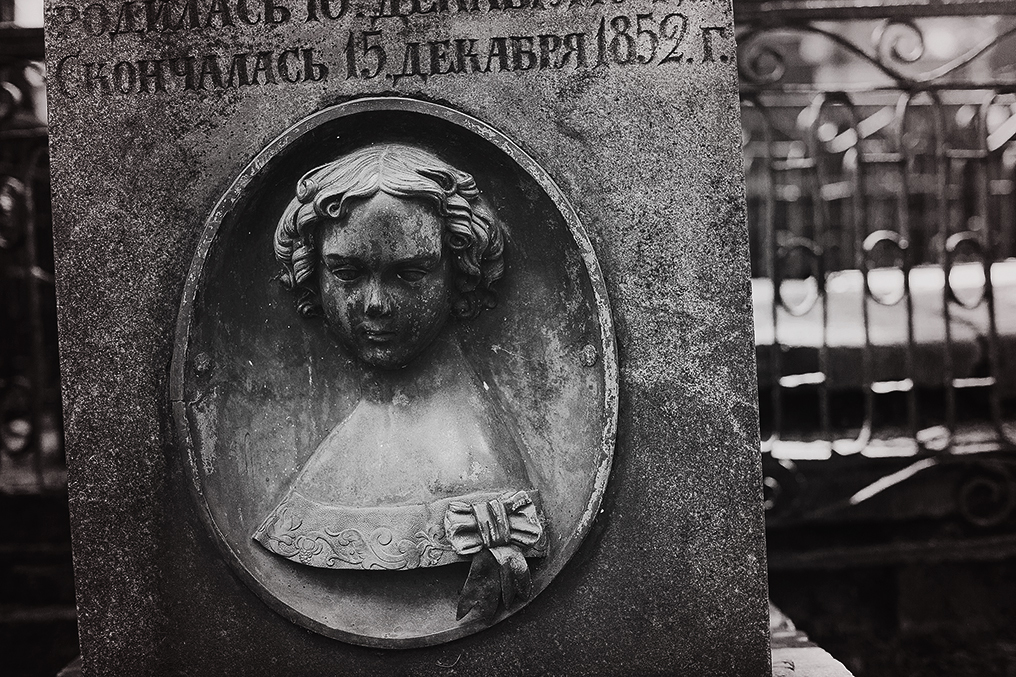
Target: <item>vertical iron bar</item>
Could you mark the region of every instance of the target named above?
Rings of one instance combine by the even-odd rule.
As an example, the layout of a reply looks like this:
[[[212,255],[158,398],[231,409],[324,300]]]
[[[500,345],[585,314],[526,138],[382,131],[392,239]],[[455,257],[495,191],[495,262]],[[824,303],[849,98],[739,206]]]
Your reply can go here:
[[[778,248],[775,221],[775,172],[773,164],[773,127],[769,110],[755,98],[752,102],[762,120],[763,136],[765,188],[763,204],[762,223],[765,274],[772,286],[772,294],[770,306],[773,335],[773,339],[769,347],[769,371],[770,395],[772,410],[772,427],[769,445],[770,449],[780,441],[783,427],[782,392],[779,381],[782,370],[781,353],[779,339],[778,309],[776,284],[777,280],[775,269]]]
[[[861,131],[858,127],[858,115],[849,94],[843,93],[843,102],[849,114],[850,124],[856,135],[856,167],[854,179],[851,227],[854,235],[852,244],[854,268],[859,271],[866,271],[864,243],[867,236],[866,227],[867,207],[864,165]],[[861,303],[864,343],[862,355],[862,385],[864,396],[864,421],[858,437],[858,446],[862,448],[870,443],[874,429],[873,348],[871,337],[870,299],[870,289],[865,278],[862,285]]]
[[[823,439],[831,443],[832,439],[828,388],[829,360],[829,302],[825,277],[828,266],[827,238],[828,222],[827,206],[822,193],[822,157],[821,142],[818,137],[818,127],[827,99],[825,94],[818,94],[812,102],[812,114],[807,131],[807,151],[812,163],[810,174],[809,188],[812,197],[813,231],[812,241],[817,245],[820,255],[819,270],[814,271],[818,288],[821,317],[821,339],[818,355],[818,369],[824,378],[817,384],[820,410],[820,430]]]
[[[31,152],[23,177],[25,208],[25,250],[26,254],[25,271],[28,287],[28,300],[30,317],[32,374],[31,379],[31,429],[29,442],[31,450],[38,491],[45,491],[46,487],[41,446],[44,400],[47,371],[44,330],[42,319],[42,308],[37,271],[38,267],[38,252],[36,214],[32,184],[42,149],[37,148]]]
[[[918,377],[915,364],[915,328],[914,305],[911,290],[911,271],[913,263],[913,250],[911,246],[910,203],[911,194],[910,175],[910,159],[905,151],[905,141],[912,95],[904,92],[898,101],[896,113],[897,129],[897,149],[900,154],[897,166],[899,171],[900,189],[896,196],[897,218],[901,240],[901,253],[903,269],[903,291],[906,315],[907,337],[905,356],[905,373],[912,383],[907,393],[907,411],[908,429],[911,439],[916,443],[919,424],[919,415],[917,399],[917,389]]]
[[[1000,387],[1001,363],[992,272],[994,260],[992,254],[999,243],[993,232],[997,222],[992,210],[989,187],[999,172],[993,170],[1001,164],[1006,144],[1002,144],[994,153],[988,144],[988,128],[985,120],[978,140],[982,142],[982,151],[984,155],[983,180],[979,182],[979,198],[983,223],[983,249],[982,263],[984,270],[984,300],[987,306],[988,324],[988,352],[989,374],[992,380],[989,386],[990,409],[992,424],[1001,443],[1005,446],[1011,447],[1016,443],[1006,430],[1004,422]],[[999,94],[995,92],[989,99],[989,104]]]
[[[946,427],[948,431],[948,442],[946,447],[952,447],[956,430],[956,411],[955,372],[953,353],[952,327],[948,272],[948,253],[946,249],[946,242],[950,236],[951,206],[948,194],[950,162],[947,151],[948,141],[945,134],[940,98],[937,92],[929,92],[931,103],[934,154],[935,160],[938,212],[940,219],[939,263],[944,277],[942,292],[942,306],[944,326],[943,378],[945,386],[946,408]]]

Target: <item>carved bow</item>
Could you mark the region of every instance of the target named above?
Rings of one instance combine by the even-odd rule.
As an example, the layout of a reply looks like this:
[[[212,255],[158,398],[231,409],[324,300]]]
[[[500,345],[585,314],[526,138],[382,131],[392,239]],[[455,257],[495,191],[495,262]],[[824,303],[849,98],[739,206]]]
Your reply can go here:
[[[493,500],[474,503],[452,502],[446,511],[444,520],[446,536],[455,551],[461,555],[473,555],[471,566],[459,600],[457,616],[460,620],[474,608],[488,621],[495,615],[500,601],[508,608],[517,595],[520,599],[528,599],[531,589],[531,579],[528,565],[522,550],[540,549],[544,532],[542,521],[533,501],[526,491],[505,494]]]

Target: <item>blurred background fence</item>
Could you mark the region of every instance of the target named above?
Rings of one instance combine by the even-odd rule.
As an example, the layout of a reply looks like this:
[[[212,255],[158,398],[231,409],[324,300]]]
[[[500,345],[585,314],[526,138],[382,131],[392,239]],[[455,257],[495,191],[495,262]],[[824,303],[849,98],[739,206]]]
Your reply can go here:
[[[43,36],[40,24],[41,3],[27,3],[18,9],[8,0],[0,0],[0,511],[5,527],[0,535],[0,671],[5,676],[53,675],[78,652],[66,489],[66,469],[62,446],[60,394],[57,354],[43,54]],[[35,27],[14,24],[16,18]]]
[[[0,493],[43,493],[62,490],[66,482],[60,437],[60,401],[56,341],[52,240],[44,80],[42,30],[0,25],[0,329]],[[0,18],[10,14],[11,6],[0,5]]]
[[[987,1],[739,0],[735,2],[748,200],[772,597],[810,635],[861,675],[1016,675],[1014,564],[1016,549],[1016,259],[1016,3]]]
[[[1016,2],[983,0],[735,0],[767,508],[771,595],[800,626],[859,675],[1016,675],[1016,455],[1016,24]],[[66,511],[66,474],[61,441],[40,2],[0,0],[0,510],[12,526],[0,539],[0,647],[13,661],[10,674],[51,674],[74,654],[73,599]]]

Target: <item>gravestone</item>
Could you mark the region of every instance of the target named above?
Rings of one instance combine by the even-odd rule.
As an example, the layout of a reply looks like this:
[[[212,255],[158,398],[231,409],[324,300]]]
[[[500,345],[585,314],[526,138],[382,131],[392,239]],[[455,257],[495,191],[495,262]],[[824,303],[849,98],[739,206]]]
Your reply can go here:
[[[769,662],[755,383],[731,8],[716,0],[108,0],[47,7],[47,53],[62,369],[80,631],[85,674],[575,674],[768,674]]]

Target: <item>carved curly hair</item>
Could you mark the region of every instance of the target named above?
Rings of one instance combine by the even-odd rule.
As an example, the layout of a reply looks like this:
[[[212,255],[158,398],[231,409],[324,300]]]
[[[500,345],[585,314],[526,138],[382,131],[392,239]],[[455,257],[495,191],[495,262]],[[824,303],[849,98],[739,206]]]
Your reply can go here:
[[[281,279],[286,287],[296,292],[299,312],[307,317],[321,313],[317,275],[318,255],[316,237],[323,222],[345,218],[353,204],[382,192],[394,197],[421,200],[433,206],[445,223],[443,242],[452,255],[453,283],[457,294],[452,305],[452,315],[461,318],[471,318],[496,304],[496,295],[490,286],[504,274],[504,235],[502,227],[479,201],[480,193],[471,175],[456,169],[429,152],[408,145],[382,144],[360,149],[306,173],[298,183],[295,197],[288,205],[276,228],[274,243],[275,253],[283,268]]]

